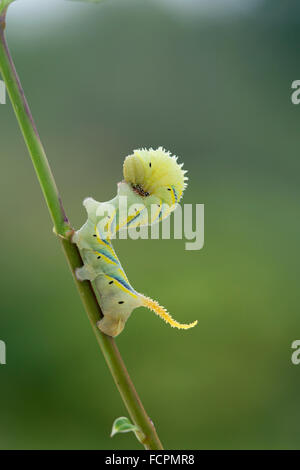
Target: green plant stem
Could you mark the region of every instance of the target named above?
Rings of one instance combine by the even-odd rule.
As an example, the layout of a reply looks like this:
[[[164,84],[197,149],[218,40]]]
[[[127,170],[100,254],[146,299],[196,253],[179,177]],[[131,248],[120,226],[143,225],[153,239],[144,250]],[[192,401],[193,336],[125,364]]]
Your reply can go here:
[[[162,446],[155,429],[142,404],[128,373],[114,339],[104,334],[97,328],[96,323],[103,316],[91,283],[87,281],[82,282],[78,281],[75,275],[75,269],[83,264],[76,245],[71,242],[73,230],[65,214],[51,170],[20,82],[7,45],[4,32],[5,24],[5,11],[0,17],[0,71],[3,78],[20,127],[30,155],[51,216],[54,224],[55,230],[61,243],[80,296],[101,349],[121,396],[132,420],[141,430],[140,438],[145,448],[153,450],[161,450]],[[102,396],[104,404],[106,399]]]

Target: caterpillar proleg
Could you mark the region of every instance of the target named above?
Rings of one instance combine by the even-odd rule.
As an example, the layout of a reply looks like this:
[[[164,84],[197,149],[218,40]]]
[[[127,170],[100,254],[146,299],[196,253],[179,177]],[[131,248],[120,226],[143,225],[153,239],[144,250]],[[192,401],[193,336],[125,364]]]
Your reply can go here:
[[[79,248],[84,265],[76,270],[77,279],[93,281],[100,298],[100,304],[104,316],[97,324],[100,330],[106,334],[114,337],[121,333],[132,311],[139,306],[146,306],[173,327],[181,329],[189,329],[196,325],[198,321],[188,324],[181,324],[174,320],[164,307],[160,306],[157,301],[151,299],[139,293],[131,286],[111,243],[113,236],[123,227],[136,227],[159,222],[170,214],[180,200],[186,185],[187,178],[181,164],[177,164],[177,157],[173,156],[161,147],[155,150],[151,149],[136,150],[130,155],[125,158],[123,169],[124,180],[118,184],[117,196],[110,201],[102,203],[90,198],[85,199],[83,203],[89,216],[86,222],[73,236],[73,241]],[[121,200],[126,200],[128,207],[134,207],[131,215],[126,211],[120,211]]]

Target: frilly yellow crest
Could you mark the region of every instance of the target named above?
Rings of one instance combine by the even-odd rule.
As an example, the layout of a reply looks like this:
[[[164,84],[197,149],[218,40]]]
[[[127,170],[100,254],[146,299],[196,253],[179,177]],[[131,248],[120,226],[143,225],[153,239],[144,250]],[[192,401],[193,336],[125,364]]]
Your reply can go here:
[[[123,172],[125,181],[130,184],[133,190],[140,195],[145,197],[150,196],[155,196],[160,199],[163,203],[172,206],[179,202],[182,196],[183,192],[187,185],[186,181],[188,179],[185,175],[186,171],[182,169],[183,164],[177,164],[177,156],[172,156],[171,153],[160,147],[157,149],[142,149],[134,150],[133,154],[126,156],[123,167]]]

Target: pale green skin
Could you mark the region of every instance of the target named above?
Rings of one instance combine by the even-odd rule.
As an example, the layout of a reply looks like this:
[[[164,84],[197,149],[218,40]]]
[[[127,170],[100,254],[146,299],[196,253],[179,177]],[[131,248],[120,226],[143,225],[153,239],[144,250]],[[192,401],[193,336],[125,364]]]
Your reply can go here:
[[[118,184],[118,195],[110,201],[102,203],[98,202],[91,198],[84,199],[84,203],[88,216],[86,223],[73,235],[73,242],[77,244],[83,260],[84,265],[76,270],[77,279],[94,281],[95,288],[100,298],[100,304],[104,317],[97,323],[100,330],[111,336],[117,336],[123,329],[127,320],[135,308],[143,305],[143,295],[136,292],[130,284],[113,248],[109,240],[104,243],[99,242],[99,238],[95,237],[96,232],[95,227],[100,226],[107,217],[104,213],[108,205],[116,212],[116,225],[122,226],[130,223],[130,226],[145,225],[148,221],[143,214],[148,214],[151,224],[151,204],[156,205],[158,213],[161,202],[156,196],[143,197],[133,191],[126,181]],[[123,202],[125,195],[128,207],[135,205],[141,209],[141,205],[145,208],[136,219],[131,222],[127,213],[121,214],[119,210],[120,197]],[[113,236],[116,232],[116,228],[112,227],[109,234]],[[105,257],[107,255],[113,258],[113,264]]]

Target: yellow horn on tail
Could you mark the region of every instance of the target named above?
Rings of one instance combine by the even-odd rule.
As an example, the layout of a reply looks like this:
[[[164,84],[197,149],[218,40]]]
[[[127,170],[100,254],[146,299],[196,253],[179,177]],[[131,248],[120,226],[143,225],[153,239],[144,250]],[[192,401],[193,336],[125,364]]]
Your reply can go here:
[[[149,309],[154,312],[167,323],[173,327],[175,328],[182,329],[188,329],[192,328],[197,325],[198,321],[195,321],[189,324],[182,324],[173,319],[171,316],[164,307],[160,306],[158,302],[150,298],[143,295],[141,295],[143,306],[147,307]]]

